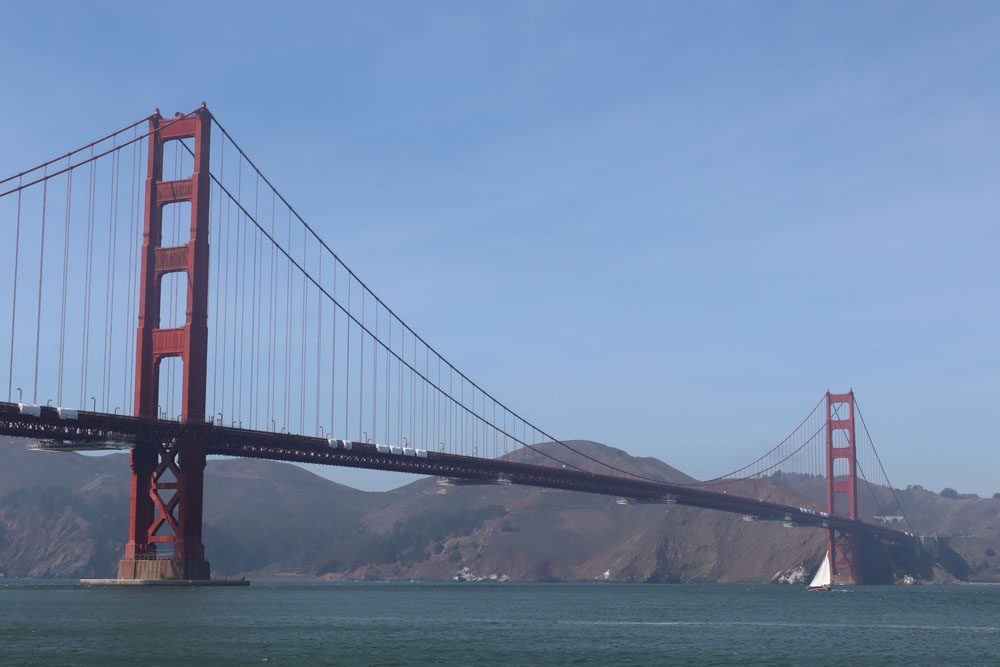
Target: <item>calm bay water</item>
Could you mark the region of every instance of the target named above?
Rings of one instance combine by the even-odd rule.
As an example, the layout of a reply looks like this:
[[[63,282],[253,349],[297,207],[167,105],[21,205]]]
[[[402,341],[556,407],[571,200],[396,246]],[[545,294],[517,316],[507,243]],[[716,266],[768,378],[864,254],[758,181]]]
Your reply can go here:
[[[1000,659],[1000,586],[858,587],[821,595],[793,587],[758,585],[358,584],[257,583],[249,588],[164,589],[86,588],[67,582],[0,582],[0,664],[176,665],[181,664],[519,664],[599,665],[712,664],[999,664]]]

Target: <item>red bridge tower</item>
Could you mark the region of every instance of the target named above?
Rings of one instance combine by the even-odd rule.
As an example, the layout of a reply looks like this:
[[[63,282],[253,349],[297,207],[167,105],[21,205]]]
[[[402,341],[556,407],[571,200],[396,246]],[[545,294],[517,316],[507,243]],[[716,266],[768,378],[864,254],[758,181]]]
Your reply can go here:
[[[159,418],[159,370],[163,358],[179,357],[183,365],[181,421],[190,424],[205,423],[208,334],[207,321],[209,255],[210,145],[211,116],[204,104],[198,111],[165,122],[157,112],[150,120],[150,127],[138,318],[135,415],[142,418]],[[203,478],[206,459],[204,444],[196,435],[164,441],[154,436],[136,442],[131,454],[131,512],[128,543],[119,568],[119,579],[210,579],[210,569],[202,541]],[[186,324],[178,328],[160,329],[162,277],[173,272],[187,274]],[[190,178],[174,181],[163,181],[164,143],[182,139],[194,139],[194,169]],[[169,203],[191,203],[190,240],[178,247],[162,247],[163,207]]]
[[[859,520],[857,490],[857,470],[855,426],[855,404],[853,390],[845,394],[826,394],[827,419],[826,424],[826,447],[828,512],[832,515],[836,513],[838,499],[846,495],[849,518]],[[831,576],[834,583],[849,584],[862,584],[859,568],[860,534],[856,528],[846,531],[836,530],[830,527],[828,540]],[[846,461],[846,465],[837,465],[837,461]]]

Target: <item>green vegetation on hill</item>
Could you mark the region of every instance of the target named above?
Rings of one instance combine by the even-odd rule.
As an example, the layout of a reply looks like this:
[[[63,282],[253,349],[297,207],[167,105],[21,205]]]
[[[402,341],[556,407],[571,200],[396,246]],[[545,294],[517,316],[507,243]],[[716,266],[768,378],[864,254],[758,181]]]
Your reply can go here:
[[[370,564],[384,564],[400,562],[423,562],[432,555],[436,545],[440,553],[439,543],[446,538],[469,534],[478,528],[484,521],[505,515],[505,509],[497,504],[472,509],[416,515],[395,523],[391,531],[384,535],[368,533],[349,560],[331,560],[321,566],[320,572],[328,572],[355,568]]]

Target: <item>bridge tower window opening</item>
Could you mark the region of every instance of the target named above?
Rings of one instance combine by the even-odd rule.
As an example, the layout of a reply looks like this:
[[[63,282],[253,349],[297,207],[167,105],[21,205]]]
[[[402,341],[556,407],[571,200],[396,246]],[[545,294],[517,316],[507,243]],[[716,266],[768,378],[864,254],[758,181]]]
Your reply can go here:
[[[157,377],[158,381],[157,400],[157,418],[178,421],[181,417],[183,396],[183,381],[184,373],[182,357],[173,356],[163,358],[158,362]]]
[[[191,139],[170,139],[162,142],[162,179],[168,181],[181,181],[190,179],[194,171],[193,149]]]
[[[190,242],[191,220],[191,205],[190,201],[166,203],[162,208],[161,219],[161,238],[160,247],[165,248],[185,246]]]
[[[161,276],[159,329],[173,329],[183,327],[186,321],[188,306],[188,282],[186,272],[172,272]]]

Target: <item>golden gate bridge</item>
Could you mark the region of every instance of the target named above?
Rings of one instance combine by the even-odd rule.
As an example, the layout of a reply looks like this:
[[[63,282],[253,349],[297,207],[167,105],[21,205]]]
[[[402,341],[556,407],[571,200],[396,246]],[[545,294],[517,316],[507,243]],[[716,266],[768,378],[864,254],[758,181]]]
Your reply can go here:
[[[6,401],[0,401],[0,434],[30,439],[34,448],[55,451],[130,449],[130,524],[118,575],[123,580],[209,581],[210,568],[202,538],[204,470],[209,456],[233,456],[436,475],[454,483],[511,483],[616,496],[622,502],[676,503],[824,530],[829,540],[828,560],[835,582],[863,583],[863,552],[873,544],[915,546],[916,535],[876,521],[875,516],[904,516],[852,392],[826,393],[792,432],[759,458],[711,480],[677,485],[599,459],[553,436],[474,382],[397,315],[319,236],[203,104],[197,110],[167,119],[157,112],[69,152],[0,180],[0,230],[8,241],[0,252],[7,288],[0,290],[0,315],[10,314],[0,336],[6,359]],[[749,482],[790,473],[822,482],[827,500],[823,506],[797,506],[758,498]]]

